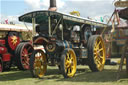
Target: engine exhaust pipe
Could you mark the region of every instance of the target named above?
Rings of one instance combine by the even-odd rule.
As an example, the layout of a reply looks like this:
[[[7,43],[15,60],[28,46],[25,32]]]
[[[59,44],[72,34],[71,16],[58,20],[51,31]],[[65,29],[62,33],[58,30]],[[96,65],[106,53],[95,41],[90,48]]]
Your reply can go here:
[[[57,11],[56,2],[56,0],[50,0],[50,6],[48,10],[51,11]]]

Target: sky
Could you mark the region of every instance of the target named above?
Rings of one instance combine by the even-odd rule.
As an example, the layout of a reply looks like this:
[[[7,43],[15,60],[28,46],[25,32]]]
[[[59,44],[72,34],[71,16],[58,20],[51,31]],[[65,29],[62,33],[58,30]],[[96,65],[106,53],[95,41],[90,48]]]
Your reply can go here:
[[[90,17],[96,19],[97,19],[102,16],[102,17],[107,16],[111,16],[111,15],[113,12],[115,8],[113,4],[113,1],[115,0],[55,0],[57,1],[57,5],[58,9],[57,11],[61,12],[68,13],[72,11],[79,11],[82,18],[83,17]],[[36,10],[47,10],[49,6],[49,0],[0,0],[0,22],[6,19],[8,19],[10,21],[16,21],[17,23],[19,16],[24,14],[25,13]]]

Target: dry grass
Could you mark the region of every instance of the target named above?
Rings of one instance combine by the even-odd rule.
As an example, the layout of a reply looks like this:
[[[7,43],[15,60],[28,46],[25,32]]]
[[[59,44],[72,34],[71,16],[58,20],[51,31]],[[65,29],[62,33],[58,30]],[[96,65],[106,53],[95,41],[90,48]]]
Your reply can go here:
[[[0,85],[127,85],[128,83],[128,74],[127,76],[125,72],[122,72],[121,75],[121,79],[117,81],[116,76],[117,78],[117,73],[118,65],[114,65],[116,66],[105,66],[105,67],[104,71],[100,72],[91,72],[88,67],[89,66],[78,66],[77,72],[75,76],[76,77],[64,79],[57,67],[48,67],[47,73],[44,77],[43,79],[33,78],[32,79],[31,75],[29,71],[18,71],[18,70],[13,68],[12,71],[0,73]]]

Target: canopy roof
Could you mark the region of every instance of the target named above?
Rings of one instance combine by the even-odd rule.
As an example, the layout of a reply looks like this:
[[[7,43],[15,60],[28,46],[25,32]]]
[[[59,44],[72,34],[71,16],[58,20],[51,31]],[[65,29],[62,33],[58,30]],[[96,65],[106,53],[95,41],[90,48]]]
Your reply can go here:
[[[72,15],[59,12],[45,10],[41,10],[39,11],[35,11],[27,13],[19,17],[19,21],[27,22],[28,23],[32,23],[32,18],[36,18],[35,19],[36,24],[40,24],[44,22],[48,22],[48,17],[51,16],[57,19],[61,18],[62,17],[65,21],[66,19],[66,22],[74,23],[78,24],[76,23],[81,24],[88,24],[101,27],[106,27],[107,25],[101,22],[96,21],[81,17],[79,17]]]

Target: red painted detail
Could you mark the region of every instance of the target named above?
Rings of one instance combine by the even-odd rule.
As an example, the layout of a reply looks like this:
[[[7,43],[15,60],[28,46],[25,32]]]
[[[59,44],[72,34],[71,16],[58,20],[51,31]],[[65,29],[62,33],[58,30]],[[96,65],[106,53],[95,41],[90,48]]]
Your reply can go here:
[[[21,56],[22,63],[25,69],[29,69],[29,54],[27,49],[25,47],[22,52],[22,58]]]
[[[56,41],[56,39],[57,38],[53,37],[49,39],[52,41]]]
[[[5,44],[5,40],[0,39],[0,44],[6,45]]]
[[[43,40],[38,40],[37,43],[43,43]]]
[[[16,36],[17,38],[17,42],[14,44],[12,41],[14,40],[12,39],[15,35],[11,36],[8,36],[8,41],[9,45],[12,50],[15,50],[17,46],[20,42],[20,38]]]
[[[31,41],[33,40],[28,41],[30,42],[30,44],[34,43]]]
[[[10,61],[11,59],[11,54],[7,53],[2,55],[2,60],[5,61]]]
[[[39,44],[41,44],[47,42],[48,43],[49,42],[46,38],[40,37],[36,38],[34,41],[34,43]]]
[[[0,54],[3,54],[7,52],[7,48],[5,47],[0,47]]]

